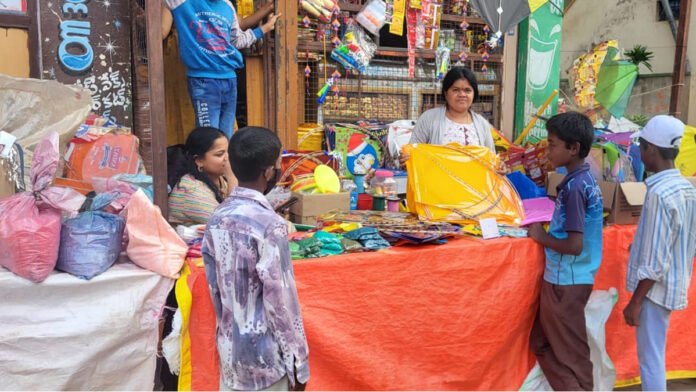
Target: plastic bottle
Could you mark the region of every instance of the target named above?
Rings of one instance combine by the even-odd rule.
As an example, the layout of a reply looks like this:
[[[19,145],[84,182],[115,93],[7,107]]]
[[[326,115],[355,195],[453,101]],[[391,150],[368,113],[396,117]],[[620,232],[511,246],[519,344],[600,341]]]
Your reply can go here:
[[[374,177],[370,183],[370,191],[373,196],[384,197],[392,197],[397,196],[397,190],[396,183],[394,179],[394,173],[388,170],[377,170]]]

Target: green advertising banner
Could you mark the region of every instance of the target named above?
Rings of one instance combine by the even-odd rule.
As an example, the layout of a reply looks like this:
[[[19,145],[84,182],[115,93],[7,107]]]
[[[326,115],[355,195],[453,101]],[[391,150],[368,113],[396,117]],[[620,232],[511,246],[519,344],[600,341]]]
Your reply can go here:
[[[519,28],[520,36],[519,40],[517,86],[515,108],[515,137],[519,135],[555,89],[559,89],[560,73],[560,55],[562,32],[562,14],[564,0],[549,0],[544,2],[526,19],[520,23]],[[526,140],[546,138],[545,121],[538,121],[528,135]],[[550,104],[543,112],[543,117],[549,117],[557,112],[557,99],[553,99]]]

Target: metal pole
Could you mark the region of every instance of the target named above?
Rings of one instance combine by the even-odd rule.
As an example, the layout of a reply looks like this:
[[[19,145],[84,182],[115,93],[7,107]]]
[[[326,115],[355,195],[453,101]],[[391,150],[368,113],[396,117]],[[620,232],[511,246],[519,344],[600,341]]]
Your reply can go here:
[[[673,75],[673,80],[670,101],[670,113],[676,117],[681,117],[681,98],[685,75],[686,52],[688,41],[688,35],[690,18],[691,4],[691,0],[681,0],[680,7],[680,14],[677,39],[675,54],[675,59]]]
[[[674,17],[671,7],[668,0],[660,0],[664,12],[667,19],[668,20],[673,37],[676,44],[678,33],[677,22]],[[688,58],[686,60],[686,73],[690,73],[691,69],[690,68],[690,64]]]

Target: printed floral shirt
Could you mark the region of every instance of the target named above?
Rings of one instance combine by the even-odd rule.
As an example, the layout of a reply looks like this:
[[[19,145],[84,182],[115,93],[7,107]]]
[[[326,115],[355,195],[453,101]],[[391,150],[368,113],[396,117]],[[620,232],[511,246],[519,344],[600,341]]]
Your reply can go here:
[[[203,251],[206,273],[217,318],[217,344],[220,360],[222,379],[226,387],[238,390],[257,390],[269,387],[287,374],[291,387],[296,380],[305,384],[309,377],[308,350],[298,299],[290,255],[285,221],[275,213],[268,201],[260,192],[238,186],[209,219],[203,243]]]

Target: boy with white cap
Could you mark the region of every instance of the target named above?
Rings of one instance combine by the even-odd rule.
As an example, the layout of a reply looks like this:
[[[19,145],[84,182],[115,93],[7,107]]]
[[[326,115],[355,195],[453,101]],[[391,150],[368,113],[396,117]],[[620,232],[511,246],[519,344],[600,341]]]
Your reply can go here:
[[[629,326],[635,326],[642,385],[643,390],[666,390],[665,357],[666,339],[671,311],[685,309],[687,305],[687,295],[692,273],[693,260],[696,255],[696,190],[680,173],[675,167],[674,161],[679,151],[680,142],[684,132],[684,124],[673,116],[659,115],[652,118],[641,131],[633,135],[639,138],[641,158],[648,172],[655,173],[646,179],[647,192],[638,227],[631,247],[627,275],[627,290],[634,293],[624,312],[624,318]]]

